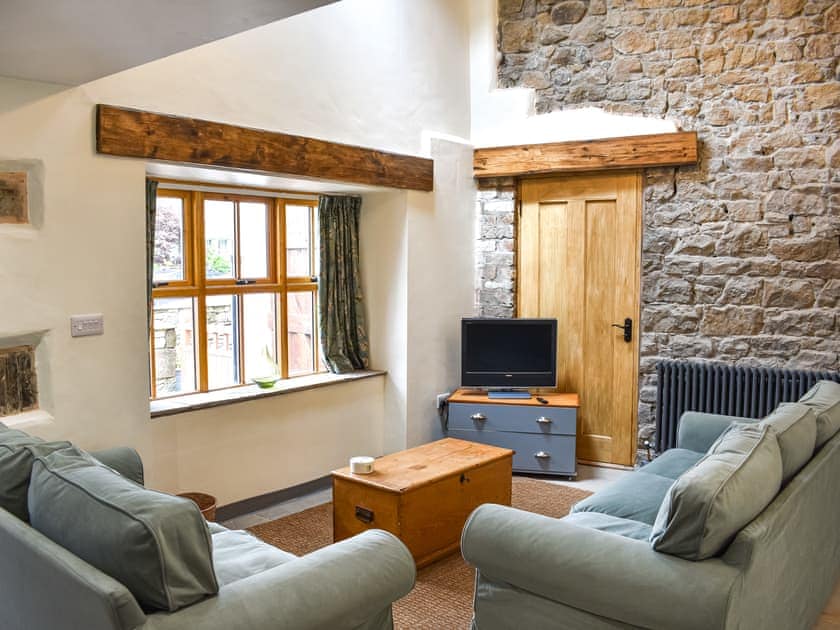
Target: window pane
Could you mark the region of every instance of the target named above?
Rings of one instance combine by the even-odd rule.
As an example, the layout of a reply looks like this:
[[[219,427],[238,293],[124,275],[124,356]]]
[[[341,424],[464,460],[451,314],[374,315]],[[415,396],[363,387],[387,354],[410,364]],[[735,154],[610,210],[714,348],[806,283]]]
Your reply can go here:
[[[207,337],[208,386],[211,390],[240,384],[239,371],[239,339],[238,334],[239,324],[238,301],[237,296],[227,295],[215,295],[206,297]]]
[[[153,274],[154,283],[185,280],[184,263],[184,216],[183,199],[171,197],[158,197],[156,202],[155,239]]]
[[[229,201],[206,200],[204,204],[206,278],[233,278],[235,270],[234,262],[235,254],[234,203]]]
[[[314,300],[314,293],[309,291],[288,293],[288,364],[290,376],[314,372],[314,344],[313,340]]]
[[[309,206],[287,204],[285,213],[286,231],[286,250],[287,264],[286,275],[290,277],[307,277],[311,276],[310,253],[310,222],[311,210]]]
[[[240,218],[240,236],[241,278],[266,278],[268,274],[268,256],[267,207],[265,203],[257,202],[241,202],[239,206]]]
[[[243,299],[243,334],[245,350],[244,361],[246,382],[256,377],[279,376],[276,352],[276,312],[277,296],[273,294],[244,294]]]
[[[192,298],[159,298],[154,300],[153,311],[154,354],[156,385],[156,392],[158,397],[180,393],[196,391],[195,326],[194,303]]]

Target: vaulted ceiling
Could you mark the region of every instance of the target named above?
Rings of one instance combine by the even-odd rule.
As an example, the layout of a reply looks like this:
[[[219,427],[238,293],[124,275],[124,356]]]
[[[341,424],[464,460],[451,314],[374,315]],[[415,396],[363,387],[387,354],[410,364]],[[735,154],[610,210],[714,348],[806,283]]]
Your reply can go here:
[[[335,0],[3,0],[0,4],[0,76],[70,85],[78,85],[191,48],[337,1]]]

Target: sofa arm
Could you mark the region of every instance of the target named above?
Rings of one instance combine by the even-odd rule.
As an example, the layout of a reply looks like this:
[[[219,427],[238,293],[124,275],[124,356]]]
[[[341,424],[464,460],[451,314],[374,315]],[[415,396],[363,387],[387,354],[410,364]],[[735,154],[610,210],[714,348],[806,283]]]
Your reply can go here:
[[[677,447],[701,453],[705,453],[714,442],[733,421],[745,423],[757,422],[757,419],[690,411],[682,413],[678,424]]]
[[[174,613],[159,613],[149,616],[143,630],[169,630],[191,628],[206,630],[312,630],[328,628],[339,630],[357,628],[372,618],[385,616],[390,623],[390,604],[411,591],[415,580],[415,564],[409,551],[395,536],[380,530],[371,530],[334,544],[274,568],[222,587],[217,595]]]
[[[694,562],[654,551],[648,543],[572,524],[565,521],[497,505],[487,504],[476,509],[466,523],[462,536],[462,552],[465,559],[476,567],[485,579],[501,581],[568,606],[635,626],[650,628],[675,628],[703,630],[724,627],[730,594],[739,576],[739,570],[718,559]]]
[[[114,630],[141,627],[147,618],[135,599],[125,586],[92,566],[8,512],[0,508],[0,621],[3,630],[28,630],[44,628],[95,628],[99,630]]]
[[[141,485],[144,485],[144,471],[141,457],[134,448],[124,447],[116,447],[92,452],[91,455],[96,459],[107,466],[114,469],[125,477]]]

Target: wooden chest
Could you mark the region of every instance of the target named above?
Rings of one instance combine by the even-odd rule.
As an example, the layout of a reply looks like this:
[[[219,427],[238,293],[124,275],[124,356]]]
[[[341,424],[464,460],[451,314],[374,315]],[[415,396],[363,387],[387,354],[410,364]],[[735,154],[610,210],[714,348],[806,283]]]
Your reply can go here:
[[[410,550],[419,568],[459,549],[460,535],[466,519],[475,508],[484,503],[511,504],[512,450],[451,438],[442,440],[376,459],[374,472],[366,475],[352,474],[347,467],[333,472],[333,514],[334,540],[338,541],[372,528],[384,529],[399,537]]]

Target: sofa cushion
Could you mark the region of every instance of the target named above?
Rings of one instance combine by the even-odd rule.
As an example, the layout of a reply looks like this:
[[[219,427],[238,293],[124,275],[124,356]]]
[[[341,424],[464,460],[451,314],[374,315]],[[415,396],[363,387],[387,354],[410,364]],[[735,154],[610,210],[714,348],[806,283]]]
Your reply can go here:
[[[663,453],[651,462],[645,465],[642,469],[645,473],[654,474],[674,480],[687,470],[697,463],[705,454],[685,449],[677,448],[672,448]]]
[[[813,409],[817,417],[816,448],[820,448],[840,430],[840,383],[826,380],[821,380],[800,399],[799,403],[807,405]]]
[[[653,525],[661,503],[673,482],[670,478],[648,473],[644,469],[618,479],[599,491],[574,505],[571,512],[597,512],[638,521]]]
[[[65,441],[59,442],[48,442],[21,431],[7,428],[0,433],[0,506],[25,522],[29,522],[29,514],[27,500],[27,495],[33,462],[36,457],[69,447],[70,443]]]
[[[29,495],[31,522],[35,528],[82,559],[125,585],[143,607],[152,610],[174,611],[217,592],[218,586],[213,568],[211,536],[196,504],[189,500],[146,489],[127,479],[75,447],[37,458],[33,464]]]
[[[212,529],[213,559],[216,575],[220,587],[224,586],[267,570],[296,559],[295,555],[281,550],[260,540],[248,532],[240,530],[228,530],[218,525]]]
[[[577,512],[569,515],[560,520],[583,527],[591,528],[637,540],[648,541],[652,530],[651,525],[634,520],[621,518],[597,512]]]
[[[655,550],[693,560],[701,560],[719,554],[739,531],[750,522],[772,501],[781,486],[782,462],[778,441],[772,429],[751,424],[735,424],[724,432],[701,460],[676,480],[664,499],[655,521],[650,539]]]
[[[805,405],[797,403],[781,403],[773,412],[761,421],[759,425],[772,427],[776,435],[779,444],[782,461],[783,473],[783,484],[789,481],[811,458],[814,452],[817,427],[816,416],[811,408]]]
[[[207,526],[211,536],[225,531],[230,531],[225,527],[216,522],[208,521]]]

